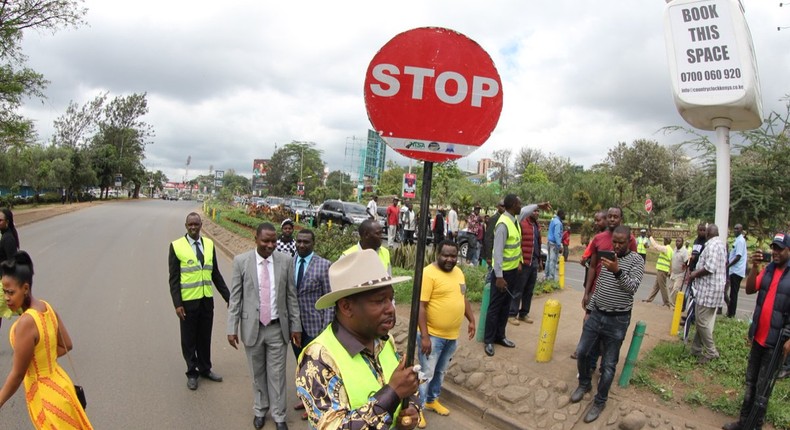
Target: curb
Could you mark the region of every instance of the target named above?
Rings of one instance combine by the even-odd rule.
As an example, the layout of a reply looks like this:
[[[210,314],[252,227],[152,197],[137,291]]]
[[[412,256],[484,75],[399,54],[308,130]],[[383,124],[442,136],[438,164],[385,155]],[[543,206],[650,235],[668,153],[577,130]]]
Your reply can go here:
[[[478,415],[482,421],[500,430],[523,430],[525,426],[514,418],[497,409],[489,407],[486,403],[467,392],[466,390],[448,381],[442,386],[442,396],[446,398],[450,401],[458,405],[466,411],[474,415]]]

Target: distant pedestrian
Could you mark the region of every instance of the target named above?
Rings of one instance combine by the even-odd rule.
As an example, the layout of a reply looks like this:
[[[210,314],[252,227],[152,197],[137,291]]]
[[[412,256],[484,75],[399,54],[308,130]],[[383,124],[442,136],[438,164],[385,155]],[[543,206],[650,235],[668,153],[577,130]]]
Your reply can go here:
[[[411,202],[407,202],[405,205],[406,210],[402,212],[403,221],[404,237],[404,244],[410,245],[414,245],[414,235],[416,228],[416,215],[413,209],[413,206]]]
[[[727,261],[726,247],[719,235],[718,227],[714,224],[708,224],[706,231],[706,241],[704,249],[698,260],[696,270],[689,275],[690,279],[694,281],[695,291],[695,315],[696,333],[691,348],[691,354],[699,359],[700,365],[720,357],[714,342],[713,334],[715,325],[716,309],[723,305],[727,271],[726,267]]]
[[[783,233],[777,233],[771,243],[771,261],[764,269],[759,270],[763,259],[762,252],[758,251],[752,254],[751,261],[752,265],[746,283],[746,294],[758,293],[748,336],[752,340],[746,368],[744,397],[738,421],[725,424],[722,428],[726,430],[752,430],[746,428],[746,420],[755,408],[756,415],[755,429],[762,428],[767,405],[771,395],[771,389],[766,394],[765,403],[758,402],[758,398],[772,377],[769,365],[774,348],[782,348],[784,356],[790,356],[790,339],[781,344],[779,334],[790,312],[790,279],[788,267],[790,260],[790,236]],[[785,368],[778,377],[784,377]]]
[[[564,262],[567,262],[569,254],[570,242],[570,225],[564,224],[564,230],[562,236],[562,253]]]
[[[395,245],[398,227],[400,211],[398,205],[399,200],[396,198],[394,198],[391,205],[387,207],[387,216],[388,238],[388,247],[392,248]]]
[[[449,415],[450,410],[438,401],[447,367],[455,352],[464,316],[468,322],[467,336],[471,340],[475,335],[475,320],[471,306],[466,296],[466,282],[464,274],[457,266],[458,254],[458,244],[447,239],[438,245],[435,262],[424,268],[420,301],[418,344],[420,348],[419,359],[426,382],[422,383],[419,390],[424,409],[433,411],[440,415]],[[421,412],[418,428],[425,428],[426,424],[424,416]]]
[[[597,393],[584,414],[583,421],[587,424],[598,419],[606,404],[620,354],[620,350],[630,324],[634,295],[641,283],[644,273],[644,261],[635,253],[629,250],[631,235],[629,227],[620,225],[613,230],[611,242],[614,256],[611,258],[601,257],[602,268],[596,280],[595,291],[587,305],[591,315],[585,322],[581,338],[576,350],[577,356],[578,386],[571,395],[570,402],[575,403],[581,402],[585,393],[592,390],[592,369],[590,365],[590,355],[596,346],[599,346],[602,359],[601,370]]]
[[[727,303],[727,312],[726,316],[731,318],[735,317],[737,308],[738,298],[741,282],[746,274],[747,247],[745,238],[743,232],[743,228],[741,224],[734,225],[734,232],[736,236],[731,251],[730,251],[727,265],[730,285]]]
[[[504,205],[504,201],[500,200],[496,206],[497,213],[490,217],[486,225],[483,244],[483,257],[489,268],[492,268],[492,252],[494,237],[495,227],[501,214],[505,212]]]
[[[544,275],[546,280],[557,280],[557,273],[558,259],[562,252],[562,243],[563,221],[565,217],[565,212],[560,208],[550,222],[547,237],[547,246],[548,256]]]
[[[170,244],[168,259],[170,292],[176,314],[180,321],[181,348],[187,367],[187,387],[191,390],[198,389],[198,376],[202,376],[212,381],[220,382],[224,379],[212,370],[211,355],[211,341],[214,312],[213,285],[227,303],[229,299],[229,290],[219,270],[212,240],[201,236],[202,221],[198,213],[192,212],[187,216],[185,224],[188,233]]]
[[[675,242],[675,247],[672,258],[670,276],[670,288],[669,286],[670,301],[672,304],[676,304],[676,296],[681,289],[683,284],[687,267],[688,258],[688,251],[682,238],[678,237]]]
[[[457,209],[457,204],[453,203],[447,215],[447,237],[453,240],[457,240],[457,236],[459,229],[459,219]]]
[[[467,218],[467,234],[467,262],[471,265],[475,266],[479,264],[480,248],[484,235],[484,226],[479,215],[480,207],[476,206],[471,214]]]
[[[281,222],[281,234],[276,243],[276,251],[278,251],[287,254],[292,257],[296,254],[296,243],[293,236],[294,228],[294,222],[289,218],[287,218]]]
[[[438,209],[436,215],[434,219],[433,228],[433,243],[436,244],[441,243],[445,238],[446,226],[444,214],[444,209]]]
[[[639,237],[636,238],[637,248],[637,252],[642,258],[645,263],[646,261],[646,257],[647,249],[650,245],[645,229],[641,229]]]
[[[375,195],[373,195],[368,203],[366,207],[366,212],[369,218],[375,221],[378,221],[378,207],[377,203],[378,197]]]
[[[33,262],[27,252],[19,251],[10,259],[0,262],[0,271],[5,299],[11,310],[23,312],[10,329],[10,342],[14,351],[11,369],[5,383],[0,390],[0,408],[16,393],[23,380],[25,388],[25,400],[31,422],[36,429],[93,429],[78,398],[72,381],[56,359],[71,350],[73,346],[68,330],[58,314],[47,302],[35,298],[32,294],[33,274]]]
[[[664,238],[664,245],[659,245],[651,235],[649,238],[650,245],[660,253],[656,263],[656,269],[657,273],[653,288],[647,299],[643,300],[643,302],[651,303],[660,291],[662,298],[662,305],[671,308],[675,305],[670,301],[669,292],[667,286],[667,281],[669,278],[674,251],[671,245],[671,238],[667,237]]]

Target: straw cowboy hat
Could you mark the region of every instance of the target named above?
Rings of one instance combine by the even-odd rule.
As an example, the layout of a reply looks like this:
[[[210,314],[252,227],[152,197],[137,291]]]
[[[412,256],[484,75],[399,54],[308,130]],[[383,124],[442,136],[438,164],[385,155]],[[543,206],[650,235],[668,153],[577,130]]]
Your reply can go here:
[[[366,249],[344,256],[330,266],[329,271],[330,286],[332,291],[319,298],[315,305],[315,309],[324,309],[334,306],[337,300],[359,293],[410,280],[411,276],[390,276],[374,250]]]

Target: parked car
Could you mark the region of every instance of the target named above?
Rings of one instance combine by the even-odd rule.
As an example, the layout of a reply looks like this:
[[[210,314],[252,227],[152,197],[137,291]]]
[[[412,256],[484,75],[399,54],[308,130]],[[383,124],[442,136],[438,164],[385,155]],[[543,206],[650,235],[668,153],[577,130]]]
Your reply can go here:
[[[311,222],[315,214],[315,209],[310,202],[311,201],[301,199],[297,199],[286,199],[283,204],[284,207],[289,211],[290,211],[294,218],[298,215],[300,220],[301,221],[306,219]]]
[[[271,208],[273,209],[278,207],[282,205],[285,201],[285,199],[278,197],[273,196],[269,196],[265,198],[265,204]]]
[[[315,226],[326,224],[331,220],[332,224],[340,226],[344,228],[350,225],[358,225],[368,218],[366,211],[366,207],[357,203],[345,202],[338,200],[327,200],[317,210],[314,222]]]

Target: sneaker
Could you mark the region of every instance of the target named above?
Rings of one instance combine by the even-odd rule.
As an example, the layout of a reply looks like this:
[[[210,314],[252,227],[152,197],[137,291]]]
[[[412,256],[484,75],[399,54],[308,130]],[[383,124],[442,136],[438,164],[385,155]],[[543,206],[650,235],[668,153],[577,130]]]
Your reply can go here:
[[[440,403],[438,399],[434,400],[436,401],[430,402],[425,402],[425,410],[431,410],[435,412],[440,415],[445,416],[449,415],[450,411]]]
[[[518,320],[522,322],[524,322],[528,324],[532,324],[535,322],[527,315],[525,316],[521,316],[517,317]]]
[[[422,411],[420,411],[419,416],[419,422],[417,426],[418,428],[423,429],[427,427],[427,423],[425,419],[424,414]]]
[[[507,322],[515,326],[519,326],[520,325],[520,321],[515,317],[509,317]]]
[[[777,379],[784,379],[790,377],[790,369],[784,369],[780,371],[777,376]]]

